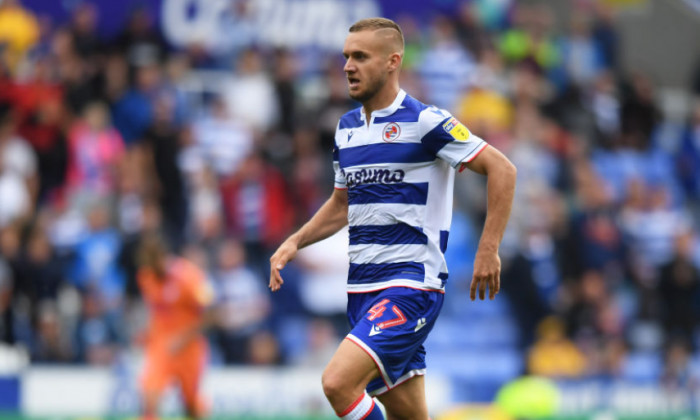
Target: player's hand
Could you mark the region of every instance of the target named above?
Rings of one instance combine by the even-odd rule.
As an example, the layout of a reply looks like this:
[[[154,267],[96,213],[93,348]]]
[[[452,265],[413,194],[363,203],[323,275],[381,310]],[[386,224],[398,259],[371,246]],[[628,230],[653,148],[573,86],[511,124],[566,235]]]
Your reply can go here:
[[[280,272],[288,262],[296,256],[298,249],[296,242],[291,238],[289,238],[277,249],[270,259],[270,278],[269,287],[272,292],[275,292],[279,290],[284,282],[281,276]]]
[[[494,299],[500,288],[500,280],[501,262],[497,251],[487,251],[480,248],[477,252],[474,264],[473,276],[470,289],[470,297],[473,302],[476,298],[476,293],[478,288],[480,300],[484,300],[487,286],[489,289],[489,299]]]

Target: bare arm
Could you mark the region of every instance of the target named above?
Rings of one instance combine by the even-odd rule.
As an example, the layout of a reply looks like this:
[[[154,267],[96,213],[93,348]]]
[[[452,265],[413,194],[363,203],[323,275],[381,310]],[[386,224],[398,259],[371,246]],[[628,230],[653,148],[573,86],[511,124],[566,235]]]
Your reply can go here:
[[[501,264],[498,250],[510,215],[515,188],[517,169],[503,154],[496,149],[490,146],[485,149],[471,162],[464,164],[468,169],[487,176],[487,215],[474,263],[474,271],[470,291],[470,296],[473,301],[476,297],[476,290],[479,289],[479,296],[482,301],[485,297],[485,291],[488,284],[489,288],[489,298],[493,299],[500,289],[500,276]]]
[[[198,323],[183,332],[179,335],[175,336],[169,345],[171,354],[177,354],[183,350],[206,330],[211,327],[217,324],[218,320],[216,307],[209,307],[204,309],[204,311]]]
[[[271,269],[269,287],[273,292],[279,290],[284,281],[280,274],[280,270],[291,260],[295,257],[298,250],[328,237],[337,232],[347,224],[348,204],[347,190],[336,188],[331,196],[309,221],[282,243],[270,259]]]

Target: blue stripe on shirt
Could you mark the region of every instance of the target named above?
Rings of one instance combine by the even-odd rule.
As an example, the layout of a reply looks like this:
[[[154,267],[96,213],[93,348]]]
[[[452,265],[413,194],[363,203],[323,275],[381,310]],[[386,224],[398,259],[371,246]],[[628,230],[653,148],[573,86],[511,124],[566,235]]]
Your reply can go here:
[[[349,227],[349,245],[371,244],[388,245],[411,244],[428,244],[428,239],[421,227],[411,226],[404,223],[399,223],[390,225],[361,225]]]
[[[425,268],[422,263],[412,262],[399,262],[397,263],[371,264],[358,264],[350,263],[348,278],[348,284],[362,284],[373,283],[377,281],[384,281],[394,279],[408,279],[423,282],[425,277]]]
[[[366,184],[353,186],[348,191],[348,204],[352,205],[389,203],[404,204],[415,204],[424,205],[427,203],[428,187],[429,183],[405,183],[383,184]]]
[[[401,104],[401,107],[390,116],[382,117],[376,117],[373,123],[407,122],[415,122],[419,121],[419,117],[421,112],[428,107],[428,106],[413,98],[407,94]]]
[[[442,230],[438,233],[440,234],[439,239],[440,249],[443,254],[445,253],[447,248],[449,235],[449,231],[445,230]]]
[[[430,150],[433,154],[437,154],[445,145],[451,143],[455,139],[443,128],[443,124],[452,117],[448,117],[442,121],[430,131],[422,137],[421,142],[426,149]]]
[[[360,109],[358,108],[347,113],[342,116],[339,122],[338,129],[353,128],[362,127],[363,123],[361,117]]]
[[[380,143],[340,149],[339,154],[340,164],[342,168],[346,168],[359,165],[363,165],[387,163],[410,163],[431,162],[435,160],[436,156],[420,143]]]
[[[388,123],[395,122],[417,122],[419,119],[420,111],[417,112],[415,109],[405,108],[401,108],[391,115],[384,117],[375,117],[373,121],[374,124]]]

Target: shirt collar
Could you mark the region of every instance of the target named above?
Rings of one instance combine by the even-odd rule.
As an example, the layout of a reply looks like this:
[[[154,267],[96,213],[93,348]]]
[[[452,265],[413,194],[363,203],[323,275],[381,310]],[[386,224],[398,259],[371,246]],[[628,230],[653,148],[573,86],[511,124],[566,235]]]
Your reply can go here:
[[[399,108],[404,100],[406,96],[406,92],[402,89],[400,89],[394,101],[388,107],[381,109],[373,111],[372,114],[375,117],[384,117],[389,116],[396,112]],[[361,107],[361,116],[362,120],[366,120],[366,117],[364,107]]]

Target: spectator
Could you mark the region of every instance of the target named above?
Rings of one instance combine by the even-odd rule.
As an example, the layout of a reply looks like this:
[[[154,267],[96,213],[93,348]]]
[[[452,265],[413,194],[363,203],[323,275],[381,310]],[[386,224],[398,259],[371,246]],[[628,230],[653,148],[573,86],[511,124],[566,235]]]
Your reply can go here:
[[[67,363],[72,361],[72,350],[70,341],[67,338],[65,328],[61,321],[59,312],[55,301],[41,301],[37,308],[37,313],[36,330],[37,334],[35,346],[31,355],[34,362],[45,363]]]
[[[33,13],[27,9],[23,7],[20,0],[4,0],[0,5],[0,44],[5,44],[8,46],[2,52],[0,58],[8,64],[10,69],[14,69],[21,60],[23,56],[34,44],[38,40],[39,34],[39,25]]]
[[[254,366],[277,365],[281,364],[283,360],[278,341],[276,337],[269,331],[261,331],[252,337],[250,345],[250,358],[248,359],[248,363]]]
[[[135,69],[135,82],[133,87],[125,92],[121,97],[115,99],[112,106],[112,117],[115,126],[123,138],[126,145],[130,146],[141,142],[146,131],[153,121],[153,105],[160,92],[162,75],[160,65],[156,62],[149,62]]]
[[[101,42],[97,33],[97,28],[98,18],[95,6],[89,3],[82,3],[73,12],[71,29],[73,35],[76,52],[79,56],[85,59],[92,59],[97,55],[101,53],[103,47]]]
[[[349,268],[348,249],[348,229],[343,229],[325,240],[302,249],[298,254],[296,260],[302,269],[299,290],[302,304],[314,319],[323,319],[330,322],[338,336],[344,336],[349,331],[346,317],[347,297],[345,290],[345,282]]]
[[[221,25],[228,29],[218,38],[212,52],[221,57],[222,67],[226,68],[233,62],[237,61],[241,53],[247,48],[256,43],[256,24],[253,3],[249,0],[235,0],[228,3],[228,7],[223,13]]]
[[[264,288],[264,279],[247,267],[245,261],[246,257],[244,248],[237,242],[233,240],[225,240],[219,248],[217,258],[217,266],[213,274],[216,293],[218,297],[218,322],[217,338],[223,354],[225,362],[229,364],[238,364],[248,362],[261,355],[254,355],[253,341],[259,339],[253,338],[266,327],[266,322],[270,312],[270,302],[269,297]]]
[[[474,59],[470,53],[462,48],[456,36],[454,24],[448,19],[444,17],[438,17],[432,22],[430,30],[431,38],[431,43],[426,49],[416,69],[425,84],[426,100],[439,108],[450,110],[455,110],[459,93],[466,89],[471,74],[474,70]]]
[[[241,239],[245,246],[247,254],[251,257],[252,266],[266,273],[267,255],[272,249],[290,230],[295,219],[294,207],[290,201],[287,185],[282,175],[273,167],[265,162],[264,158],[257,153],[253,153],[245,159],[238,172],[223,180],[221,184],[221,193],[227,230],[231,234]]]
[[[13,223],[21,222],[32,212],[32,203],[31,194],[24,179],[13,171],[9,170],[4,167],[4,162],[0,162],[0,200],[3,204],[0,208],[0,229],[6,228]]]
[[[560,58],[550,32],[553,20],[552,11],[544,5],[540,6],[521,2],[516,5],[513,14],[513,26],[503,32],[499,41],[499,49],[506,60],[512,64],[524,64],[539,73],[546,73],[560,64]]]
[[[619,71],[619,66],[621,54],[621,44],[620,36],[616,28],[616,11],[613,5],[597,2],[591,4],[594,17],[592,28],[593,37],[600,50],[603,67],[608,69],[616,73]]]
[[[294,82],[298,76],[297,71],[297,64],[295,60],[295,56],[289,51],[282,49],[275,52],[274,60],[274,71],[273,78],[277,100],[279,107],[279,130],[283,133],[289,135],[294,132],[298,115],[297,110],[298,107],[296,98]]]
[[[511,129],[513,110],[509,101],[499,92],[488,87],[489,81],[481,80],[460,99],[456,107],[455,115],[468,126],[473,133],[500,145],[506,142],[505,138]],[[476,72],[483,72],[483,69],[477,68]],[[495,80],[492,84],[498,84]]]
[[[226,176],[237,172],[242,163],[252,150],[253,146],[253,137],[249,128],[239,119],[235,118],[227,107],[227,102],[217,97],[211,104],[210,113],[195,121],[193,125],[193,133],[196,144],[209,166],[219,176]]]
[[[665,360],[664,371],[661,379],[662,383],[667,390],[697,390],[700,385],[700,380],[691,367],[691,347],[688,342],[681,339],[675,339],[670,342],[665,351]]]
[[[52,312],[49,307],[57,303],[60,288],[63,283],[63,268],[56,257],[49,241],[42,227],[38,225],[31,231],[26,248],[18,260],[15,288],[29,297],[32,308],[35,312],[35,316],[39,316],[43,302],[48,302],[46,312],[49,318]]]
[[[308,323],[306,330],[308,337],[302,337],[308,345],[298,360],[293,360],[294,363],[301,366],[316,368],[323,368],[333,355],[337,349],[340,339],[337,330],[331,321],[321,318],[319,319],[314,319]]]
[[[293,137],[294,145],[294,166],[291,171],[291,185],[293,200],[299,211],[298,215],[300,223],[313,215],[322,204],[329,191],[318,184],[318,180],[329,174],[325,170],[324,156],[319,149],[319,142],[315,131],[307,129],[299,129]]]
[[[110,340],[119,341],[124,339],[123,328],[120,319],[122,314],[126,281],[124,274],[119,264],[119,256],[122,245],[122,240],[119,232],[110,225],[110,213],[105,202],[94,204],[88,213],[89,230],[85,237],[77,244],[75,251],[75,260],[71,275],[72,282],[83,294],[85,315],[93,320],[86,325],[87,331],[82,332],[91,335],[90,326],[96,323],[109,331]],[[82,337],[87,340],[86,344],[91,344],[91,337]],[[96,356],[102,361],[101,356]]]
[[[68,173],[67,186],[69,194],[95,194],[103,197],[107,197],[116,191],[118,171],[125,151],[122,138],[109,122],[109,115],[104,104],[98,102],[92,104],[84,110],[83,117],[74,123],[68,134],[69,148]]]
[[[679,179],[685,191],[686,196],[695,210],[700,209],[700,101],[692,109],[689,121],[683,135],[681,146],[676,157],[677,164],[676,167]],[[697,215],[697,211],[693,212]],[[696,221],[699,221],[696,217]]]
[[[556,378],[574,378],[582,376],[586,369],[586,362],[585,357],[572,341],[565,336],[565,330],[563,322],[555,317],[548,317],[541,321],[537,329],[538,338],[528,355],[528,373]]]
[[[332,161],[332,154],[336,126],[341,116],[351,109],[353,102],[346,94],[346,83],[345,78],[342,73],[337,72],[337,65],[342,65],[334,60],[328,60],[323,71],[323,82],[327,87],[324,91],[327,96],[322,99],[321,102],[314,111],[314,126],[318,131],[320,135],[320,143],[321,149],[327,157],[325,161]]]
[[[617,214],[611,200],[611,194],[587,161],[579,161],[574,163],[573,173],[577,203],[576,209],[570,217],[569,235],[566,247],[567,274],[578,277],[590,269],[609,271],[621,271],[624,257],[622,233],[617,222]]]
[[[115,330],[116,326],[110,322],[99,300],[92,291],[88,291],[83,295],[82,304],[82,312],[76,330],[77,358],[79,362],[91,365],[108,366],[114,362],[117,355],[119,341],[118,334]]]
[[[24,138],[20,137],[16,130],[17,126],[17,120],[16,115],[11,108],[5,105],[0,105],[0,158],[5,169],[21,177],[33,192],[37,186],[37,167],[36,158],[30,145]]]
[[[669,195],[665,189],[649,187],[642,181],[633,181],[629,189],[629,196],[622,210],[620,224],[630,254],[629,259],[632,264],[635,278],[644,282],[655,282],[661,266],[670,262],[674,257],[676,240],[690,228],[690,221],[687,214],[670,206]]]
[[[178,128],[189,122],[192,117],[192,110],[193,100],[191,92],[188,92],[186,84],[189,71],[191,70],[189,61],[185,55],[181,54],[170,54],[164,68],[164,79],[161,94],[165,99],[159,97],[156,101],[156,105],[159,101],[166,100],[170,105],[171,119]],[[159,111],[154,111],[154,121],[157,117],[155,113]]]
[[[164,59],[167,48],[166,44],[159,33],[155,29],[152,16],[150,16],[148,9],[144,7],[136,7],[130,15],[123,32],[117,36],[113,44],[114,48],[125,57],[129,65],[136,68],[160,62]]]
[[[233,116],[259,131],[263,132],[275,126],[279,121],[280,104],[275,92],[275,86],[271,77],[264,68],[261,53],[253,49],[248,49],[242,53],[236,65],[236,75],[230,79],[223,88],[223,99]]]
[[[649,146],[649,141],[651,140],[654,128],[661,118],[660,112],[654,100],[654,91],[653,84],[649,77],[639,72],[636,72],[630,75],[628,83],[624,86],[622,102],[620,112],[621,129],[623,145],[633,148],[644,149]]]
[[[181,154],[182,144],[182,135],[174,119],[173,104],[169,97],[163,96],[157,100],[154,110],[154,122],[145,135],[146,158],[149,164],[148,172],[153,171],[155,176],[153,180],[159,205],[163,212],[164,223],[164,229],[174,249],[180,249],[185,240],[185,229],[187,225],[188,205],[186,194],[186,181],[178,162]]]
[[[598,145],[605,148],[611,147],[613,143],[620,133],[620,101],[616,84],[610,71],[604,70],[598,73],[593,83],[593,91],[588,106],[590,112],[593,116],[595,120],[595,127],[600,136]]]
[[[13,287],[14,281],[11,266],[6,262],[4,257],[0,257],[0,343],[14,344],[13,322],[12,305]],[[2,251],[1,246],[0,251]]]
[[[134,303],[135,298],[140,296],[136,277],[138,269],[137,258],[138,245],[145,234],[154,233],[159,232],[162,224],[161,210],[157,203],[153,200],[145,200],[140,207],[141,214],[138,218],[140,222],[137,230],[130,232],[124,232],[122,247],[119,254],[118,260],[120,268],[124,272],[126,279],[126,285],[125,289],[126,295],[130,300],[130,303]]]
[[[65,183],[66,177],[68,153],[66,136],[63,127],[66,116],[65,109],[58,100],[41,100],[19,127],[19,132],[22,137],[26,138],[36,155],[39,188],[38,195],[38,203],[42,204],[51,199],[55,198]]]
[[[598,74],[603,68],[603,54],[592,33],[592,25],[590,17],[581,11],[578,13],[574,14],[570,23],[570,35],[564,39],[561,45],[561,55],[565,71],[570,83],[578,85],[590,85]]]
[[[693,235],[690,231],[679,236],[675,243],[675,257],[667,263],[661,267],[658,289],[659,300],[665,332],[675,341],[692,342],[700,316],[700,270],[693,264]]]
[[[222,205],[222,198],[220,195],[219,186],[215,174],[207,168],[198,173],[191,179],[189,200],[191,212],[189,235],[195,240],[207,246],[213,246],[221,236],[224,229],[224,219],[221,213]]]

